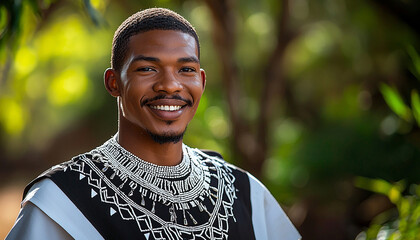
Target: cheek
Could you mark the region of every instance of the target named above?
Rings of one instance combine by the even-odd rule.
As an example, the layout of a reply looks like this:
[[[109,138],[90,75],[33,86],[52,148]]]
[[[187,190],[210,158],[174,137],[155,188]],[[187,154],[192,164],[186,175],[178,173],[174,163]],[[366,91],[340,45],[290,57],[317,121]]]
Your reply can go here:
[[[139,81],[131,81],[130,83],[125,86],[125,93],[129,99],[140,99],[146,92],[146,84],[142,83]]]
[[[199,101],[202,95],[204,90],[201,79],[197,79],[196,81],[192,82],[189,86],[190,90],[192,95],[195,100],[195,101]]]
[[[140,100],[143,94],[141,89],[133,85],[127,85],[125,87],[121,97],[122,98],[123,106],[125,109],[125,111],[134,112],[138,110],[140,106]]]

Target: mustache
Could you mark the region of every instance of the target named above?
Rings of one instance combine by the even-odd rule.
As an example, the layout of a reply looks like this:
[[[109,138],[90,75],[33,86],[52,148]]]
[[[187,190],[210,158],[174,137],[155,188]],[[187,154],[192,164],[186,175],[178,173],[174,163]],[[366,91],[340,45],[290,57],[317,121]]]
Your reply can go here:
[[[187,105],[191,107],[192,105],[192,101],[189,100],[181,97],[181,96],[177,94],[169,96],[164,94],[160,94],[162,95],[158,95],[152,98],[148,98],[144,100],[140,103],[142,107],[151,102],[156,100],[165,99],[173,99],[180,100],[186,102]]]

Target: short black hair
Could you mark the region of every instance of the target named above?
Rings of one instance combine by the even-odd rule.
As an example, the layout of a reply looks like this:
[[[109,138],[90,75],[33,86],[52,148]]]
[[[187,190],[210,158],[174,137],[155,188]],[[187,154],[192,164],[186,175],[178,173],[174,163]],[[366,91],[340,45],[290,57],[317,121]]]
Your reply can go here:
[[[197,33],[192,25],[183,17],[177,13],[171,10],[163,8],[150,8],[138,12],[126,19],[118,28],[115,32],[112,45],[111,64],[111,68],[117,71],[121,71],[122,65],[127,53],[129,40],[133,36],[140,33],[152,30],[174,30],[186,33],[195,38],[198,50],[198,58],[200,58],[200,47]]]

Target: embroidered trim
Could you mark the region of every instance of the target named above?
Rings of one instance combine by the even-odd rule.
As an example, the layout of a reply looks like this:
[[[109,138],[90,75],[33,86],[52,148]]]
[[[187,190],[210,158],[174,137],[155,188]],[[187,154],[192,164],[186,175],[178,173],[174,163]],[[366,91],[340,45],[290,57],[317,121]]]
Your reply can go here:
[[[236,198],[236,190],[233,184],[235,180],[231,169],[227,167],[226,163],[216,158],[210,157],[198,150],[183,145],[183,160],[177,166],[159,166],[145,161],[135,156],[123,148],[112,138],[104,144],[91,152],[74,158],[69,166],[72,171],[80,172],[80,181],[87,177],[87,182],[92,188],[91,198],[100,196],[101,202],[110,204],[116,208],[110,207],[110,217],[118,212],[123,220],[135,220],[141,232],[152,234],[155,239],[179,239],[190,238],[191,234],[198,238],[226,239],[229,226],[228,221],[230,217],[236,222],[233,212],[233,204]],[[156,215],[156,209],[164,210],[168,213]]]

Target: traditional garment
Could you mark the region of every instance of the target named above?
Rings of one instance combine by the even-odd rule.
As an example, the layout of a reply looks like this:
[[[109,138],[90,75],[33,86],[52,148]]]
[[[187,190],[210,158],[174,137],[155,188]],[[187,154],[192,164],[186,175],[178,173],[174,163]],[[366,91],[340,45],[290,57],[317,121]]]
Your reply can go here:
[[[25,190],[21,211],[14,226],[6,239],[169,239],[267,239],[298,240],[300,236],[274,198],[264,186],[251,175],[227,163],[216,155],[183,145],[183,158],[180,164],[173,166],[159,166],[142,160],[121,147],[114,137],[101,146],[90,152],[78,156],[67,162],[53,167],[29,184]]]

